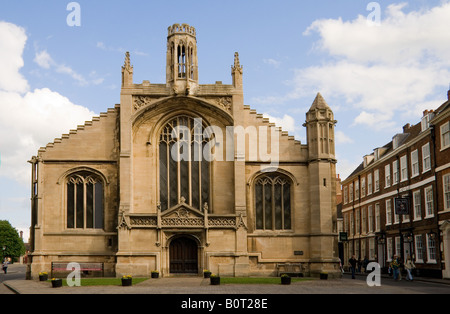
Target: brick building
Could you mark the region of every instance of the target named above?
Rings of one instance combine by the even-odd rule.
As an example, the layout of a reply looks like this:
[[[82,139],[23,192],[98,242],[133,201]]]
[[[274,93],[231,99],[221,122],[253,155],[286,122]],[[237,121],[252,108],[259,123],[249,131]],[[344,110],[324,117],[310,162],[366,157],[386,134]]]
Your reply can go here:
[[[346,263],[352,254],[361,259],[367,258],[380,264],[385,271],[395,254],[404,260],[411,255],[418,269],[418,275],[450,278],[450,274],[445,267],[445,255],[449,250],[450,240],[450,134],[449,130],[450,110],[450,90],[448,100],[434,111],[424,111],[421,122],[414,125],[407,124],[403,128],[403,133],[396,134],[389,143],[381,147],[375,148],[373,153],[365,156],[363,161],[343,183],[343,208],[344,230],[348,235],[348,240],[344,245],[344,259]]]

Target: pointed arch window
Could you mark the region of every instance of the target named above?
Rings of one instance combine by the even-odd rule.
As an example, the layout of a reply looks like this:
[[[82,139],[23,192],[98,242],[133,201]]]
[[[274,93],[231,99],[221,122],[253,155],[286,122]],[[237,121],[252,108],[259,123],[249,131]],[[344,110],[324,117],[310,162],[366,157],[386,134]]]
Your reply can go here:
[[[261,176],[256,180],[254,190],[255,202],[256,230],[291,230],[291,180],[284,176],[276,173]]]
[[[97,175],[87,172],[83,172],[79,173],[73,174],[67,179],[67,187],[66,191],[67,195],[67,229],[103,229],[104,223],[104,187],[103,180]]]
[[[203,135],[204,131],[204,127],[200,121],[187,116],[178,116],[166,124],[162,129],[159,142],[159,172],[160,194],[160,204],[162,212],[179,204],[181,199],[184,199],[185,203],[197,209],[202,209],[206,203],[210,209],[210,161],[210,156],[205,156],[204,150],[207,143]],[[176,137],[172,136],[176,133]]]
[[[186,78],[186,49],[185,45],[178,45],[177,53],[178,59],[178,77],[181,78]]]

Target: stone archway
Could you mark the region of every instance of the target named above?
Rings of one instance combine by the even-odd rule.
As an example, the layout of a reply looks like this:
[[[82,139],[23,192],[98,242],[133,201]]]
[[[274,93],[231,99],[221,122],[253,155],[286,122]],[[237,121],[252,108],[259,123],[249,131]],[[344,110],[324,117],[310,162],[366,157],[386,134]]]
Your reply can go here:
[[[169,248],[169,252],[170,274],[198,274],[198,245],[194,239],[185,236],[181,236],[176,238],[171,241]]]

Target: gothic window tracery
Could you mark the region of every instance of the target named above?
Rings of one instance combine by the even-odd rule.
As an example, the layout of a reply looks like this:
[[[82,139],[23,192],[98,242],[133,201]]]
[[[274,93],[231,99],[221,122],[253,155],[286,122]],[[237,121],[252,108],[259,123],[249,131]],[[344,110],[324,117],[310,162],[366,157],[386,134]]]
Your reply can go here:
[[[164,211],[178,205],[182,197],[187,204],[197,209],[201,210],[205,203],[210,207],[210,166],[209,157],[205,158],[204,152],[207,141],[203,136],[204,126],[197,120],[187,116],[178,116],[166,124],[162,129],[159,141],[159,168],[160,200],[161,210]]]
[[[275,173],[260,176],[255,182],[254,190],[255,202],[255,212],[256,230],[291,230],[291,182],[286,176]]]
[[[88,172],[79,172],[68,177],[67,182],[66,198],[67,204],[67,229],[103,229],[104,207],[103,201],[104,195],[103,180],[96,175]]]

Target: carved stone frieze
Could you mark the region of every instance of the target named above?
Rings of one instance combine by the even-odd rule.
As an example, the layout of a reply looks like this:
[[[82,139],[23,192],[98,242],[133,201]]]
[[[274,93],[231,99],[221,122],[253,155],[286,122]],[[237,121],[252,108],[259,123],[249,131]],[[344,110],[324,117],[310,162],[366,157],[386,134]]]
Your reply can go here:
[[[209,227],[236,227],[236,218],[232,217],[210,217],[208,220]]]
[[[139,109],[147,106],[150,105],[158,100],[160,98],[148,96],[133,96],[133,105],[134,111],[140,110]]]
[[[134,226],[156,226],[157,224],[157,218],[155,217],[131,217],[130,220],[131,225]]]
[[[210,102],[214,104],[216,106],[229,113],[232,113],[232,97],[229,97],[226,96],[222,97],[206,97],[205,99]]]
[[[186,227],[203,227],[204,225],[204,220],[203,218],[179,217],[169,217],[167,218],[162,218],[162,226],[169,227],[167,226]]]

